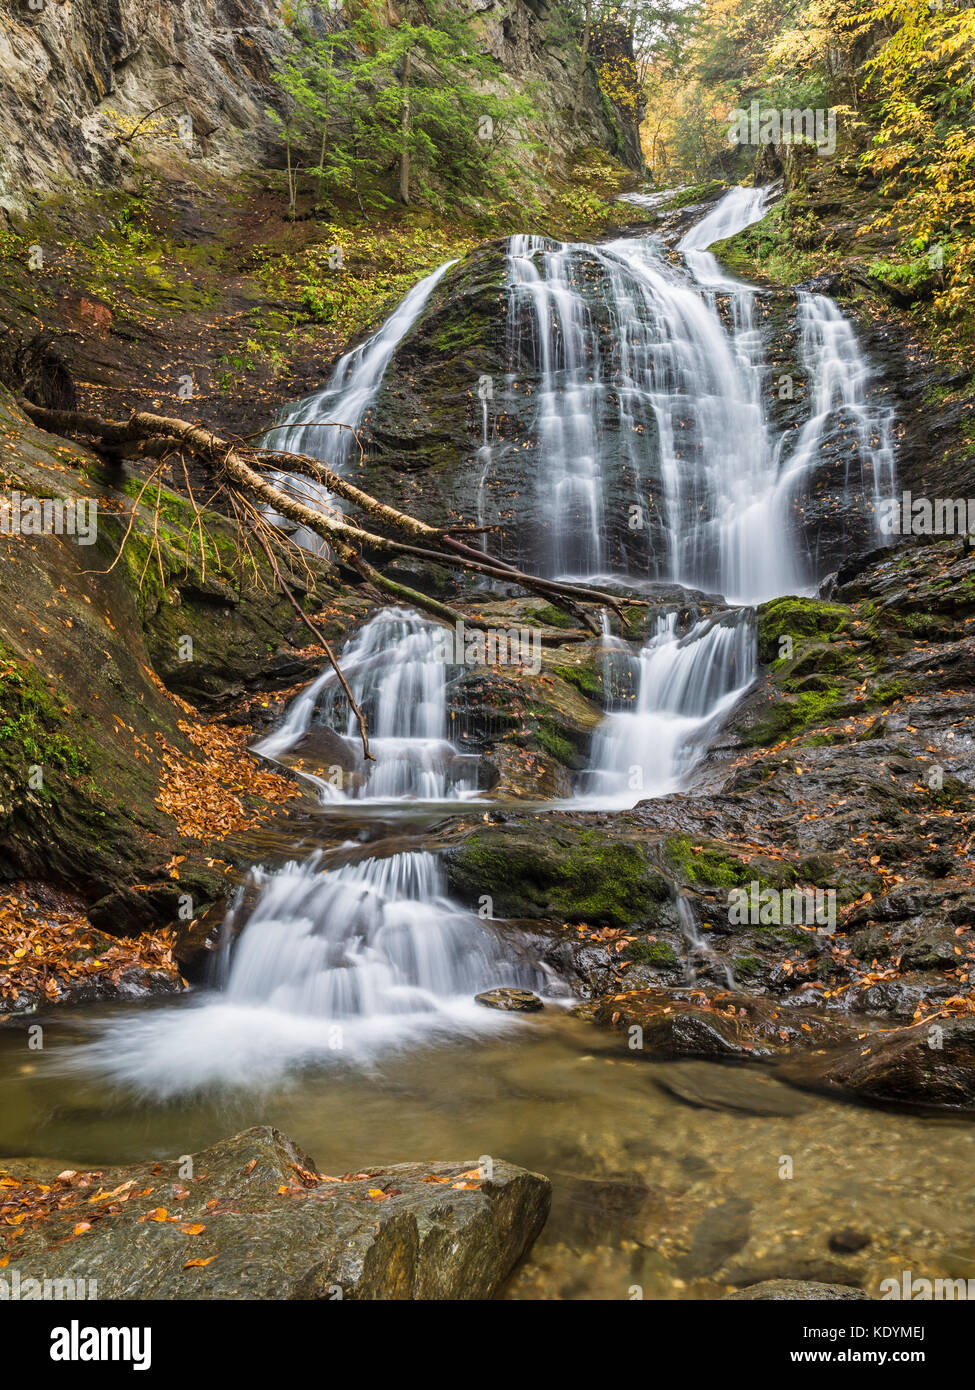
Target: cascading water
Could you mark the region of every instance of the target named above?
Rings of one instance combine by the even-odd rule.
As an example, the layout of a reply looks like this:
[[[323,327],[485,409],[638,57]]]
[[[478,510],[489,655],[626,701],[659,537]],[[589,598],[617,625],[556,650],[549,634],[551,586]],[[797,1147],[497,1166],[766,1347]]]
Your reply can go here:
[[[436,285],[457,260],[449,260],[417,283],[381,327],[366,341],[340,358],[325,387],[284,409],[275,425],[263,437],[263,447],[286,453],[303,453],[319,459],[341,475],[355,446],[356,433],[374,399],[397,346],[421,314]],[[276,483],[302,501],[325,510],[341,511],[341,500],[313,479],[287,473],[284,459],[281,472],[275,476]],[[294,539],[314,551],[322,548],[322,540],[300,527]]]
[[[888,419],[868,401],[869,372],[849,326],[829,299],[808,293],[799,296],[800,354],[808,379],[809,415],[801,426],[775,432],[764,405],[768,371],[755,310],[757,291],[726,276],[706,248],[763,215],[765,196],[761,190],[733,190],[682,240],[683,272],[649,240],[574,247],[523,235],[510,241],[508,289],[509,390],[535,372],[529,438],[518,441],[548,522],[547,543],[534,558],[543,573],[664,580],[723,594],[741,605],[806,587],[817,577],[796,528],[796,515],[832,427],[854,434],[862,494],[876,501],[894,484]],[[222,989],[184,1007],[113,1025],[88,1051],[84,1062],[160,1097],[217,1082],[270,1082],[306,1060],[367,1058],[404,1040],[507,1025],[508,1019],[474,1005],[473,993],[504,984],[540,989],[544,977],[531,962],[517,962],[488,924],[449,900],[437,856],[424,850],[374,855],[348,844],[345,864],[329,869],[319,855],[270,871],[258,870],[228,921],[222,953]],[[340,743],[339,777],[317,779],[324,801],[438,801],[471,797],[477,774],[448,739],[447,690],[451,666],[444,630],[406,610],[389,609],[367,622],[341,653],[342,668],[369,723],[374,765],[357,757],[358,733],[330,667],[292,704],[280,727],[258,746],[267,757],[303,759],[318,730]],[[749,609],[713,613],[682,635],[670,610],[640,652],[605,633],[611,705],[577,792],[583,804],[616,808],[679,789],[718,724],[755,677],[755,642]],[[291,408],[269,437],[279,449],[311,453],[341,471],[349,458],[352,430],[312,425],[319,420],[359,427],[396,349],[448,266],[418,284],[378,333],[339,362],[326,388]],[[493,459],[491,421],[483,398],[478,463],[483,498]],[[690,904],[677,904],[691,953],[702,951]],[[302,478],[290,484],[327,507],[333,500]]]
[[[223,990],[200,998],[194,1007],[162,1010],[150,1016],[115,1024],[78,1059],[108,1073],[114,1080],[160,1097],[217,1084],[265,1085],[305,1062],[368,1062],[377,1052],[399,1044],[505,1026],[505,1018],[474,1003],[474,993],[500,986],[540,989],[545,976],[529,962],[514,961],[487,924],[446,897],[442,870],[434,854],[414,851],[357,861],[330,871],[322,866],[320,854],[271,872],[251,871],[257,899],[237,941],[224,943]]]
[[[330,872],[321,872],[318,855],[301,865],[292,864],[264,879],[262,891],[232,960],[225,994],[228,1002],[256,1002],[285,1012],[336,1019],[439,1012],[441,1000],[464,999],[489,986],[537,982],[537,972],[521,970],[504,958],[495,935],[445,896],[443,871],[432,853],[409,851],[381,859],[369,858]]]
[[[761,336],[755,324],[755,288],[727,277],[706,247],[739,231],[764,215],[765,189],[734,189],[678,243],[694,286],[678,282],[650,243],[615,242],[604,250],[641,289],[643,311],[636,329],[643,350],[620,357],[619,396],[652,404],[668,570],[663,576],[686,586],[716,590],[743,604],[790,592],[804,592],[816,577],[816,561],[799,542],[795,514],[819,464],[830,425],[854,427],[861,488],[873,508],[894,486],[889,412],[868,401],[869,370],[850,326],[828,298],[803,292],[799,294],[800,356],[809,380],[809,415],[795,439],[773,433],[763,401],[766,374]],[[576,792],[588,805],[627,806],[644,797],[675,792],[706,747],[708,736],[753,681],[756,664],[751,621],[744,612],[734,623],[701,624],[679,639],[672,614],[659,620],[655,636],[633,661],[633,694],[627,707],[613,709],[594,740],[590,770]],[[663,324],[660,344],[649,340],[648,326]],[[722,299],[729,308],[730,328],[726,328],[719,311]],[[622,305],[621,293],[615,289],[612,303]]]
[[[583,778],[578,792],[588,806],[625,807],[642,798],[663,795],[675,790],[707,747],[707,734],[735,704],[755,676],[755,643],[747,615],[732,614],[698,623],[683,639],[677,631],[675,612],[658,617],[655,636],[637,655],[629,658],[631,681],[623,683],[609,715],[594,737],[590,770]],[[612,655],[618,672],[621,659],[618,648]]]
[[[734,235],[761,218],[764,214],[768,193],[766,188],[749,188],[739,187],[729,191],[706,216],[696,222],[680,241],[677,248],[684,256],[685,262],[698,284],[736,290],[745,290],[751,293],[751,288],[727,276],[715,258],[706,248],[718,241]]]
[[[276,759],[299,749],[311,730],[323,726],[342,734],[352,769],[336,765],[334,777],[315,779],[324,800],[363,799],[375,800],[464,798],[477,794],[476,760],[461,754],[448,739],[447,687],[451,632],[408,610],[395,608],[381,611],[344,647],[340,663],[355,699],[367,719],[374,762],[363,762],[357,724],[331,666],[292,703],[280,727],[256,746],[255,752]]]
[[[600,247],[555,243],[526,235],[511,238],[508,265],[509,347],[515,379],[536,376],[529,438],[522,441],[526,469],[535,482],[547,540],[536,562],[548,574],[597,579],[613,573],[634,579],[643,565],[647,577],[724,594],[733,603],[754,603],[782,593],[807,591],[819,577],[800,531],[802,506],[827,428],[849,413],[857,424],[862,492],[872,499],[890,488],[889,414],[866,398],[870,373],[849,326],[833,305],[829,328],[817,310],[816,323],[824,351],[807,355],[815,296],[800,295],[799,315],[811,413],[803,428],[773,428],[766,405],[769,371],[754,313],[756,290],[724,275],[706,246],[743,228],[764,214],[765,190],[733,189],[680,242],[687,274],[678,273],[651,239],[616,241]]]

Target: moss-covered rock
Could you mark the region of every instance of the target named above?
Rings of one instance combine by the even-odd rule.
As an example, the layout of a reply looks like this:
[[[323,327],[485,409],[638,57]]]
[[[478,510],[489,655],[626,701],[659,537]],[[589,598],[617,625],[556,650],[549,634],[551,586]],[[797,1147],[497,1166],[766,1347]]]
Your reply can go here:
[[[774,600],[759,607],[757,611],[758,623],[759,659],[763,662],[770,662],[782,657],[778,642],[782,636],[790,637],[794,644],[799,637],[812,638],[822,642],[847,630],[852,616],[848,606],[789,596]]]
[[[666,879],[651,866],[643,849],[630,842],[612,839],[595,830],[556,829],[541,826],[491,827],[476,832],[444,854],[450,888],[463,900],[476,906],[485,896],[491,899],[493,915],[526,918],[556,918],[566,922],[629,926],[654,922],[671,894]]]
[[[99,910],[99,928],[117,933],[172,921],[180,894],[190,892],[199,911],[221,891],[220,875],[204,863],[214,846],[188,845],[159,801],[168,749],[192,761],[197,752],[181,725],[193,711],[166,692],[165,679],[188,693],[223,698],[247,685],[282,684],[308,673],[306,631],[262,583],[236,572],[229,556],[231,525],[215,519],[207,526],[204,555],[188,543],[189,507],[175,494],[163,494],[158,553],[149,511],[139,508],[120,559],[119,544],[126,525],[119,511],[133,500],[115,486],[123,480],[76,446],[31,427],[8,398],[0,397],[0,423],[5,433],[2,463],[6,484],[30,496],[65,496],[98,502],[97,535],[93,544],[81,547],[70,536],[0,537],[3,583],[0,587],[0,878],[38,880],[66,886]],[[194,661],[181,661],[178,640],[187,636],[204,673],[194,682]],[[178,878],[166,866],[176,854],[185,856]]]
[[[796,883],[797,873],[792,864],[758,855],[746,855],[714,842],[693,840],[685,835],[668,838],[663,847],[663,862],[680,884],[697,889],[728,889],[756,882],[763,888],[784,888]]]

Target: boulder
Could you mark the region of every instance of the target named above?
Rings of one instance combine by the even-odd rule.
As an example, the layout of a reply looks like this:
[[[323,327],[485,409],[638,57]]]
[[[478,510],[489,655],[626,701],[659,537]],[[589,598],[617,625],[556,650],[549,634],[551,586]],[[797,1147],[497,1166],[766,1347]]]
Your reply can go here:
[[[452,891],[464,901],[476,905],[483,894],[492,897],[494,915],[530,918],[552,918],[567,922],[624,927],[639,923],[654,923],[669,904],[670,892],[666,879],[651,866],[642,848],[593,829],[577,829],[569,825],[553,828],[539,824],[513,825],[481,829],[445,853],[445,866]]]
[[[502,987],[475,995],[475,1001],[486,1007],[503,1011],[526,1012],[535,1012],[544,1008],[543,1001],[535,994],[530,991],[506,987]]]
[[[16,1268],[21,1280],[79,1278],[96,1281],[99,1299],[471,1300],[492,1298],[543,1228],[552,1192],[548,1179],[496,1159],[489,1179],[470,1161],[385,1165],[337,1179],[318,1174],[312,1160],[284,1135],[269,1127],[254,1127],[192,1156],[192,1177],[182,1161],[166,1161],[63,1176],[36,1160],[10,1164],[11,1176],[21,1182],[26,1201],[46,1184],[47,1220],[26,1220],[9,1275]],[[4,1186],[3,1202],[17,1201],[17,1187]]]
[[[885,1033],[872,1034],[835,1052],[793,1058],[782,1068],[782,1075],[794,1084],[815,1089],[844,1092],[862,1100],[919,1107],[967,1111],[975,1110],[975,1017],[949,1019],[934,1017],[926,1023]]]

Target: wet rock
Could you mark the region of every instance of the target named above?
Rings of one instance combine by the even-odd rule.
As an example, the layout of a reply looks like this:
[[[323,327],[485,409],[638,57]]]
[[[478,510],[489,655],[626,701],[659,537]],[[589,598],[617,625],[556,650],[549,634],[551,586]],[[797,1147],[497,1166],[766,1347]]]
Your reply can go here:
[[[940,975],[930,972],[879,981],[859,991],[850,1002],[850,1009],[852,1013],[884,1014],[896,1019],[913,1020],[919,1004],[943,1001],[957,993],[957,982],[946,980]]]
[[[118,1200],[84,1208],[92,1228],[72,1239],[78,1209],[42,1224],[24,1226],[15,1265],[22,1279],[81,1278],[95,1280],[100,1299],[480,1299],[493,1297],[543,1227],[551,1199],[548,1179],[496,1160],[492,1178],[482,1180],[471,1163],[400,1164],[367,1170],[346,1181],[316,1175],[313,1161],[277,1130],[259,1126],[193,1155],[193,1178],[180,1179],[176,1161],[107,1169],[96,1176],[100,1191],[118,1193]],[[55,1176],[36,1161],[23,1165],[7,1164],[14,1174],[42,1182]]]
[[[623,1032],[632,1051],[657,1057],[696,1057],[714,1059],[763,1060],[787,1053],[795,1043],[822,1045],[850,1037],[850,1026],[806,1009],[792,1010],[742,994],[718,990],[709,999],[703,989],[684,988],[677,990],[650,989],[606,997],[579,1011],[598,1022]]]
[[[445,852],[444,860],[452,891],[474,906],[484,894],[492,898],[494,915],[549,918],[621,927],[654,921],[671,895],[665,878],[652,868],[640,847],[595,830],[534,825],[491,827],[474,832],[463,843]]]
[[[313,725],[289,750],[291,756],[306,765],[313,765],[323,770],[334,766],[348,772],[354,771],[361,766],[361,756],[357,756],[357,750],[345,739],[325,725]]]
[[[475,995],[475,1001],[486,1007],[503,1011],[522,1012],[535,1012],[544,1008],[543,1001],[535,994],[530,991],[507,987],[502,987]]]
[[[971,1112],[975,1109],[975,1018],[933,1019],[924,1024],[891,1032],[874,1034],[841,1050],[792,1059],[782,1067],[782,1077],[797,1085],[850,1094],[861,1100]]]
[[[501,801],[552,799],[568,797],[572,790],[572,774],[554,759],[521,747],[498,742],[482,760],[482,772],[491,780],[487,790],[494,799]]]
[[[848,1285],[779,1279],[773,1279],[754,1284],[730,1294],[724,1296],[725,1301],[751,1301],[755,1300],[778,1301],[868,1301],[868,1295],[862,1290]]]
[[[639,1238],[647,1223],[659,1218],[666,1199],[662,1193],[629,1176],[592,1176],[576,1174],[559,1174],[559,1228],[564,1234],[575,1241],[604,1242],[608,1231],[621,1238]]]

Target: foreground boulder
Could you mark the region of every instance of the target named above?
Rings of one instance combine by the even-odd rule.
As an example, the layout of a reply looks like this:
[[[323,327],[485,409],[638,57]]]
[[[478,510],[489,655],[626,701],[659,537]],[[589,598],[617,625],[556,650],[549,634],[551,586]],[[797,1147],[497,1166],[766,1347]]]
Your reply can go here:
[[[256,1126],[193,1156],[191,1177],[178,1160],[56,1176],[48,1164],[28,1160],[9,1169],[17,1185],[4,1184],[0,1204],[28,1212],[7,1274],[25,1280],[94,1279],[99,1299],[396,1299],[484,1299],[494,1297],[518,1259],[529,1250],[545,1223],[552,1193],[548,1179],[497,1160],[488,1179],[472,1163],[399,1164],[336,1179],[316,1173],[313,1161],[278,1130]]]

